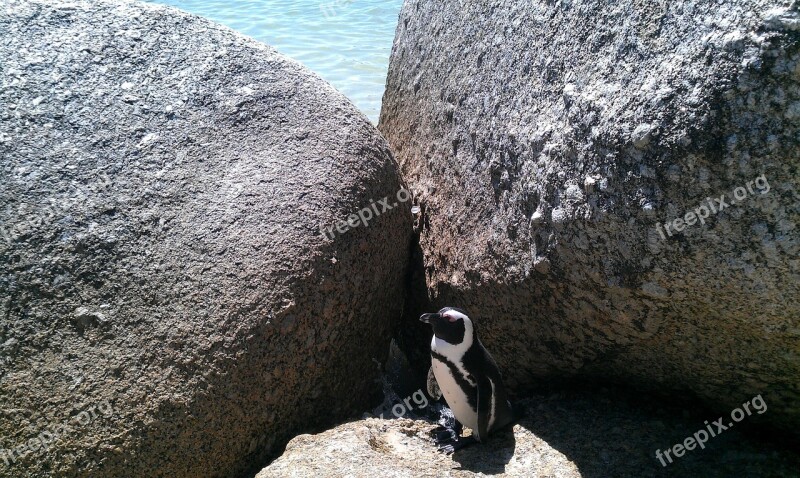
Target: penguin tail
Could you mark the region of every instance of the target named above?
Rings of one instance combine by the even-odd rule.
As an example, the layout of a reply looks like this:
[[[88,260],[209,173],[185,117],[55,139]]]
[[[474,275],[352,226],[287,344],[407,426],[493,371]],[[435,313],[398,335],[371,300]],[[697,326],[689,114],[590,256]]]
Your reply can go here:
[[[491,431],[509,428],[510,429],[517,424],[526,416],[525,409],[522,405],[518,404],[512,405],[511,401],[507,401],[508,409],[509,413],[504,414],[504,419],[494,425]]]
[[[509,402],[512,412],[512,423],[516,424],[520,421],[527,416],[527,411],[525,406],[521,403],[510,404]]]

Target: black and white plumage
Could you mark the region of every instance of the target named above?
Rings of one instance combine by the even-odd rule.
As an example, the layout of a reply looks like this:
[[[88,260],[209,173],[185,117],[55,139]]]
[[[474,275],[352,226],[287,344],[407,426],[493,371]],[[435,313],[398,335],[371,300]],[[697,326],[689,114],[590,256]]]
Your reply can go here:
[[[475,441],[482,442],[486,440],[489,433],[514,422],[514,415],[503,384],[501,374],[493,358],[480,342],[476,334],[474,324],[463,310],[446,306],[437,313],[423,314],[419,320],[432,325],[434,333],[431,344],[432,367],[428,377],[428,392],[436,399],[436,384],[441,392],[457,421],[454,439],[448,440],[438,439],[440,443],[449,441],[440,449],[450,453]],[[474,439],[468,439],[460,437],[460,423],[472,429]],[[432,383],[433,376],[436,383]]]

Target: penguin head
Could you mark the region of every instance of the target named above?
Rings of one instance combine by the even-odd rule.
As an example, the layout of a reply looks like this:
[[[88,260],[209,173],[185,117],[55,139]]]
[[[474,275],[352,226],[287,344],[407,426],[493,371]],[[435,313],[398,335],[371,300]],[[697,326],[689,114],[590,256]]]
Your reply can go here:
[[[454,345],[462,343],[467,334],[470,338],[474,330],[472,322],[464,310],[452,307],[444,307],[436,313],[428,313],[424,314],[420,317],[420,321],[431,325],[436,336],[440,339]]]

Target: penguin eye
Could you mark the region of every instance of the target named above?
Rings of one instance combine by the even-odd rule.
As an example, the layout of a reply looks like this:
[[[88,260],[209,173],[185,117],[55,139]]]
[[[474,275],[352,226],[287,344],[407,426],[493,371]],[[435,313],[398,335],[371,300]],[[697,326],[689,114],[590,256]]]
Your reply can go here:
[[[448,318],[448,321],[452,323],[457,321],[458,319],[455,317],[450,315],[446,315],[444,316]]]

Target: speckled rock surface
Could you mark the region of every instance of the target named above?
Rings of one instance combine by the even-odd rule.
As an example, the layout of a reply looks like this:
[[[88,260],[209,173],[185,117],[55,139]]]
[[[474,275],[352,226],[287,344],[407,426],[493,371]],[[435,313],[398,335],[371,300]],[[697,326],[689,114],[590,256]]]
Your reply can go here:
[[[3,1],[0,8],[0,420],[0,476],[84,476],[123,477],[237,476],[258,470],[295,434],[324,427],[365,410],[380,387],[376,363],[387,356],[390,330],[400,314],[411,217],[408,207],[392,208],[364,226],[326,237],[319,230],[400,189],[397,168],[382,137],[342,95],[309,71],[265,46],[203,19],[161,6],[126,2]]]
[[[682,477],[795,477],[800,461],[789,450],[777,450],[735,430],[728,431],[710,440],[703,449],[696,447],[662,466],[655,454],[692,435],[709,417],[674,408],[665,409],[649,405],[609,391],[600,391],[590,396],[583,393],[563,392],[535,397],[524,402],[529,415],[512,429],[494,434],[486,444],[466,448],[449,457],[438,453],[428,434],[435,425],[426,421],[405,419],[385,420],[370,418],[341,425],[318,435],[301,435],[290,441],[284,454],[258,474],[257,478],[351,477],[425,478],[491,476],[528,478]]]
[[[478,321],[482,339],[497,360],[511,388],[518,391],[555,377],[596,378],[663,390],[689,390],[721,410],[761,393],[771,407],[761,420],[796,429],[800,421],[800,197],[798,190],[800,147],[800,15],[797,5],[777,0],[669,1],[499,1],[455,3],[407,0],[401,12],[379,127],[389,142],[411,187],[418,190],[425,216],[421,222],[418,290],[431,292],[430,311],[447,304],[466,308]],[[424,350],[426,331],[415,324],[418,340],[406,350]],[[709,202],[717,209],[685,216]],[[418,311],[408,311],[409,328]],[[674,224],[676,217],[694,224]]]

